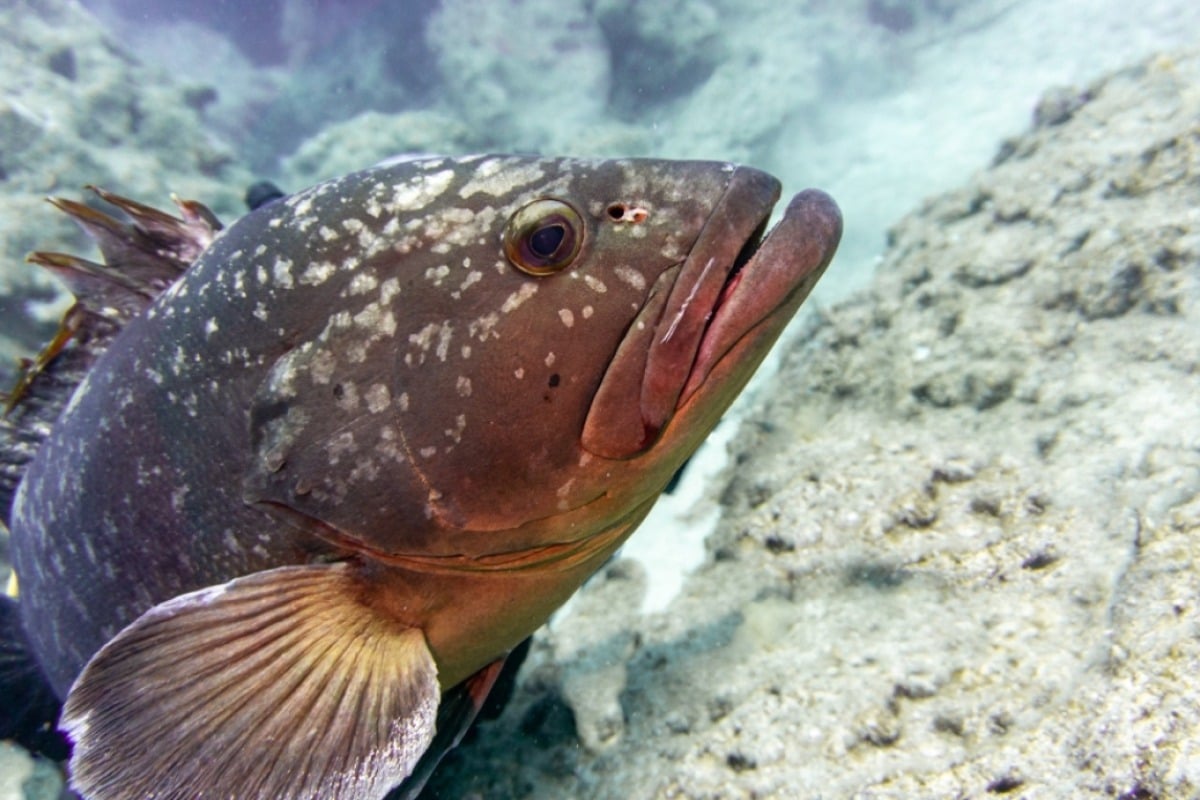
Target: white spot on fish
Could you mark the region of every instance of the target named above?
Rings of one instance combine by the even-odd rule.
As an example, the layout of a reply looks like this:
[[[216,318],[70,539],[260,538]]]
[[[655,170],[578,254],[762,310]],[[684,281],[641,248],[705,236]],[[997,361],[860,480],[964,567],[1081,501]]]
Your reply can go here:
[[[590,305],[585,305],[581,310],[582,317],[585,319],[589,319],[594,313],[594,308]]]
[[[334,438],[326,447],[329,457],[329,463],[332,465],[338,463],[342,456],[355,453],[358,449],[352,431],[343,431]]]
[[[380,287],[380,303],[384,305],[390,303],[393,298],[400,293],[400,287],[399,280],[394,277],[390,277],[383,282]]]
[[[549,352],[544,361],[544,362],[547,367],[551,367],[555,363],[556,357],[553,351]]]
[[[378,280],[373,274],[365,272],[359,272],[351,280],[348,289],[349,295],[354,296],[364,294],[375,289],[378,284]]]
[[[323,224],[318,230],[318,233],[324,241],[336,241],[339,235],[336,231]]]
[[[516,309],[537,292],[537,284],[533,282],[525,282],[517,291],[510,294],[506,299],[501,308],[501,313],[509,313]]]
[[[518,368],[514,371],[514,375],[518,380],[523,379],[525,371],[524,368]]]
[[[499,334],[493,331],[499,321],[499,314],[494,311],[488,314],[480,317],[468,324],[468,335],[481,341],[486,341],[490,338],[499,338]]]
[[[278,257],[273,267],[273,276],[275,284],[285,289],[289,289],[293,287],[293,279],[291,273],[292,262],[290,260]]]
[[[459,286],[459,291],[464,291],[480,281],[483,277],[483,273],[477,270],[471,270]]]
[[[472,393],[472,384],[469,377],[460,375],[457,379],[456,384],[456,390],[460,397],[469,397]]]
[[[318,286],[325,282],[329,277],[335,273],[336,268],[331,262],[325,261],[326,262],[310,263],[301,275],[299,279],[302,284],[314,286]]]
[[[574,326],[574,316],[570,309],[559,309],[558,315],[565,327],[570,328]]]
[[[631,267],[626,265],[619,265],[613,271],[620,280],[639,292],[643,292],[646,287],[646,280],[642,273]]]
[[[439,338],[436,350],[436,354],[439,360],[444,362],[447,357],[451,338],[453,330],[448,321],[444,321],[438,333]]]
[[[453,440],[456,444],[461,442],[462,438],[462,434],[465,429],[467,423],[465,414],[458,414],[455,420],[456,427],[453,429],[444,429],[444,435]]]
[[[425,272],[425,278],[430,281],[436,286],[440,287],[444,279],[450,272],[449,266],[444,264],[433,268],[427,268]]]
[[[346,381],[340,384],[342,390],[341,396],[336,399],[336,404],[342,411],[351,412],[357,410],[359,405],[359,396],[356,384],[350,381]]]
[[[364,395],[368,408],[371,413],[379,413],[387,409],[391,403],[390,391],[386,385],[382,383],[374,383],[369,388]]]
[[[451,170],[445,170],[437,173],[417,176],[404,183],[394,186],[391,200],[385,206],[389,212],[394,213],[401,211],[417,210],[430,204],[444,193],[453,179],[455,173]]]
[[[337,361],[330,349],[321,349],[314,356],[311,362],[310,370],[312,381],[316,384],[324,385],[330,382],[334,371],[336,367]]]
[[[296,217],[307,215],[311,210],[312,206],[313,192],[310,190],[294,194],[284,202],[294,210]]]
[[[607,289],[606,285],[599,279],[594,276],[585,274],[583,279],[587,286],[598,293],[605,293]]]
[[[216,318],[209,318],[205,324],[205,331],[206,337],[210,337],[219,330]]]
[[[500,196],[512,193],[516,189],[541,178],[544,173],[540,165],[536,163],[529,163],[518,166],[515,160],[496,158],[480,163],[470,181],[460,189],[459,196],[465,200],[478,192],[494,196]]]

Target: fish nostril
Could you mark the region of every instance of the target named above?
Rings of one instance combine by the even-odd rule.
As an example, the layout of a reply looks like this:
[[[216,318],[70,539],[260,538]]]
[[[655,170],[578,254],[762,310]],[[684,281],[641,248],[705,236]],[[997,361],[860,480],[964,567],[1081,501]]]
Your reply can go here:
[[[627,222],[635,224],[639,224],[645,221],[649,215],[649,211],[645,208],[641,206],[631,206],[622,202],[616,202],[609,205],[606,209],[606,213],[610,220],[617,222]]]

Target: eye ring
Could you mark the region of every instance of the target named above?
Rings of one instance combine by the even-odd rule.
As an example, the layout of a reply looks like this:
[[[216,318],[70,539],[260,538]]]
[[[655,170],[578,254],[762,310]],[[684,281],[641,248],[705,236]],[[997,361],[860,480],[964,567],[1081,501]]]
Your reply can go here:
[[[553,198],[542,198],[527,204],[512,215],[503,231],[503,246],[506,257],[518,269],[530,275],[543,276],[560,272],[573,262],[581,250],[585,234],[585,227],[581,215],[568,203]]]

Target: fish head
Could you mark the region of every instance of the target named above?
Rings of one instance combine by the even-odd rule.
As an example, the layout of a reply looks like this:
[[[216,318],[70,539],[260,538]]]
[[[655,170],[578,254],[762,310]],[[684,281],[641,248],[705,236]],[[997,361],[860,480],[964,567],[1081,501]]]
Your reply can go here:
[[[343,188],[287,200],[333,228],[348,215],[373,228],[358,244],[366,250],[338,291],[326,291],[325,325],[280,358],[254,399],[251,418],[255,456],[245,481],[245,497],[337,543],[378,557],[498,557],[583,541],[641,518],[673,474],[714,426],[828,263],[840,234],[840,216],[832,201],[816,191],[798,195],[773,233],[759,241],[781,188],[774,178],[758,170],[717,162],[489,157],[408,162],[365,172]]]

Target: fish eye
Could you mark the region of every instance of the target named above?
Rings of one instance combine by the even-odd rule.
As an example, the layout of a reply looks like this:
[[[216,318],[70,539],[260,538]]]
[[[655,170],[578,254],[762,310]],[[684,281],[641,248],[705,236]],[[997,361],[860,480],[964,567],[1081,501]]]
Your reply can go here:
[[[519,209],[510,219],[503,232],[504,251],[509,261],[521,271],[537,276],[549,275],[560,271],[570,265],[579,253],[584,237],[583,220],[573,207],[562,201],[554,199],[538,199]]]

